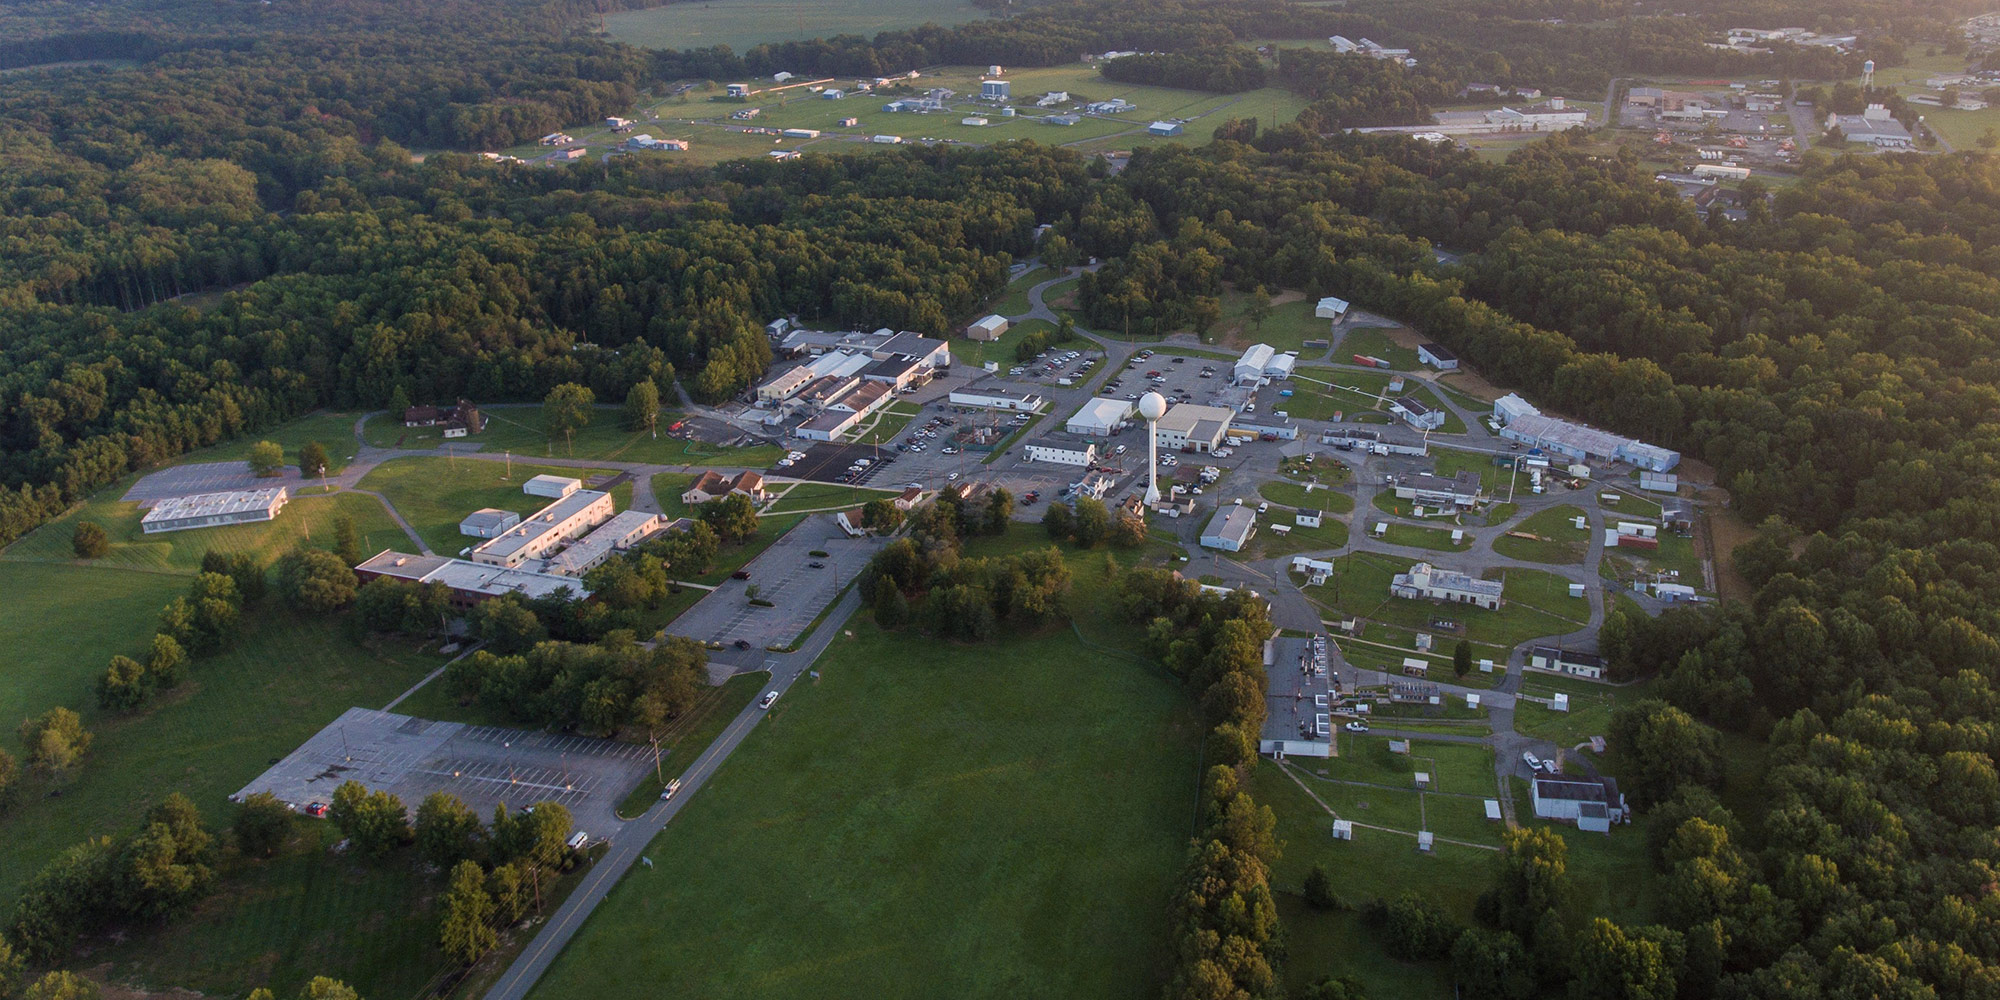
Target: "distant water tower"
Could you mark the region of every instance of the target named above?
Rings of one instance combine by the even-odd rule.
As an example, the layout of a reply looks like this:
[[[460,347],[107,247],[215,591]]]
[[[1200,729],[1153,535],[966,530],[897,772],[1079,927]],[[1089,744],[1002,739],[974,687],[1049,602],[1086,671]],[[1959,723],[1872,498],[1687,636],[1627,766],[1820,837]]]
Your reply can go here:
[[[1165,414],[1167,407],[1165,399],[1156,392],[1149,391],[1140,398],[1137,409],[1147,425],[1148,451],[1148,485],[1144,500],[1148,505],[1157,504],[1162,496],[1158,488],[1157,421]]]
[[[1863,62],[1863,72],[1862,81],[1864,88],[1871,88],[1875,66],[1875,62],[1871,59]]]

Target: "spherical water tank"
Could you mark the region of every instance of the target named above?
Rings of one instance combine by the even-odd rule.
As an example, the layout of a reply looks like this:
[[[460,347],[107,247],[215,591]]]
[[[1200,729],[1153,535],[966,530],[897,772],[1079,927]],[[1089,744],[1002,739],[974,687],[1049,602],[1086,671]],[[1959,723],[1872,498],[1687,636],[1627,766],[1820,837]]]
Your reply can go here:
[[[1156,392],[1149,391],[1138,400],[1138,410],[1141,416],[1148,421],[1156,421],[1166,412],[1167,406],[1165,399]]]

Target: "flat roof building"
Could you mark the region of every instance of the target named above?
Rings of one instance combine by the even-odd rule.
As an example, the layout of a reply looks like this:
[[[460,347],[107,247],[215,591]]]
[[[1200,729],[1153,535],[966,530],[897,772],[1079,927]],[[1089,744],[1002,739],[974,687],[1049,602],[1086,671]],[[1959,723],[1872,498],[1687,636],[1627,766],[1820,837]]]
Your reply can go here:
[[[581,489],[583,484],[579,479],[552,475],[537,475],[526,481],[523,486],[523,492],[528,495],[559,499],[567,496]]]
[[[658,533],[664,526],[664,519],[658,514],[629,510],[617,514],[549,559],[544,572],[560,576],[579,577],[602,564],[615,552],[631,548]]]
[[[282,486],[263,489],[199,494],[159,501],[141,519],[141,528],[147,534],[273,520],[289,499],[287,488]]]
[[[1537,773],[1531,783],[1531,802],[1535,816],[1539,818],[1573,822],[1583,831],[1608,833],[1611,825],[1625,820],[1630,808],[1613,778],[1541,774]]]
[[[986,316],[969,324],[965,329],[965,334],[969,339],[988,342],[998,340],[1010,327],[1010,321],[996,314]]]
[[[1082,467],[1088,467],[1096,458],[1095,445],[1085,442],[1074,442],[1051,439],[1042,439],[1026,443],[1027,461]]]
[[[1019,392],[995,388],[954,390],[949,395],[949,401],[955,405],[1028,412],[1038,411],[1045,403],[1040,394]]]
[[[1548,646],[1536,646],[1531,649],[1528,661],[1528,666],[1538,669],[1565,673],[1590,679],[1602,679],[1605,672],[1605,664],[1601,657],[1594,654],[1567,650]]]
[[[1509,419],[1499,432],[1502,437],[1579,460],[1623,461],[1639,468],[1659,472],[1670,471],[1681,459],[1677,452],[1585,426],[1535,413],[1522,413]],[[1496,401],[1496,414],[1500,404]]]
[[[577,599],[587,599],[592,593],[576,579],[520,569],[511,569],[434,555],[415,555],[385,550],[354,568],[356,575],[363,582],[382,577],[400,579],[415,583],[443,585],[451,591],[453,605],[463,608],[506,594],[515,594],[528,599],[549,597],[567,589]]]
[[[1427,562],[1419,562],[1412,565],[1408,572],[1394,575],[1390,589],[1392,596],[1407,599],[1425,599],[1473,605],[1490,610],[1497,610],[1502,602],[1503,583],[1496,581],[1479,580],[1461,572],[1437,569]]]
[[[610,519],[615,513],[611,496],[604,492],[579,489],[555,501],[520,524],[474,548],[471,554],[472,562],[512,569],[520,567],[528,561],[545,559],[561,545]]]
[[[1189,449],[1199,452],[1210,452],[1220,444],[1235,414],[1229,408],[1184,403],[1173,406],[1155,424],[1158,444],[1162,448],[1176,450]]]
[[[1442,346],[1432,343],[1425,343],[1418,346],[1418,357],[1421,362],[1442,371],[1452,371],[1457,370],[1459,363],[1455,354]]]
[[[1391,412],[1400,417],[1407,425],[1420,430],[1435,430],[1443,426],[1447,412],[1440,406],[1432,406],[1413,396],[1405,396],[1397,399],[1390,406]]]
[[[1239,383],[1256,382],[1265,376],[1266,369],[1272,362],[1277,353],[1270,345],[1259,343],[1247,348],[1233,367],[1233,380]]]
[[[1400,499],[1405,499],[1428,505],[1468,507],[1478,502],[1481,494],[1482,483],[1478,474],[1468,470],[1461,470],[1448,478],[1426,473],[1418,473],[1400,478],[1393,493]]]

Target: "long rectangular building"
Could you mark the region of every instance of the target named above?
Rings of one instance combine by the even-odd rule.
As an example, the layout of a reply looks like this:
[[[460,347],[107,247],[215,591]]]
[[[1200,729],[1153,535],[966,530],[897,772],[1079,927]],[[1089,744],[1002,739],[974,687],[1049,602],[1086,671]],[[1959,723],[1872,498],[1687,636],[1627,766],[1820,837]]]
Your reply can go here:
[[[544,567],[547,573],[560,576],[579,577],[605,562],[613,552],[627,549],[657,534],[665,523],[660,515],[628,509],[617,514],[549,559]]]
[[[545,559],[564,543],[607,521],[613,516],[614,506],[610,494],[594,490],[580,489],[557,500],[506,532],[479,545],[471,553],[472,562],[512,569],[528,561]]]
[[[288,501],[287,487],[193,495],[160,501],[142,518],[141,525],[146,534],[272,520]]]
[[[377,578],[394,578],[422,584],[438,584],[450,589],[454,606],[463,609],[504,594],[514,594],[527,599],[543,598],[567,590],[580,600],[590,597],[592,593],[575,578],[476,563],[454,558],[431,555],[416,555],[385,550],[355,567],[356,576],[364,583]]]

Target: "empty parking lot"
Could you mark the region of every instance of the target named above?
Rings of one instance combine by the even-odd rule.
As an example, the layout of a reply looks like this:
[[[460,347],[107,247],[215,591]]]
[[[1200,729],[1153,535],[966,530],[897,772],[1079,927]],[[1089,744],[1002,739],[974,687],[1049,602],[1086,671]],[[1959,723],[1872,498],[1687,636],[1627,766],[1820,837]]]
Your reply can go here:
[[[218,463],[196,463],[163,469],[144,476],[129,489],[122,499],[129,502],[147,502],[208,493],[269,488],[279,486],[296,488],[301,483],[296,466],[286,466],[281,475],[261,478],[250,472],[244,462],[222,462]]]
[[[613,811],[652,765],[652,750],[647,746],[579,736],[428,720],[363,708],[352,708],[231,798],[266,792],[301,809],[311,803],[330,803],[335,789],[348,780],[397,795],[412,811],[428,794],[441,791],[456,795],[484,819],[501,803],[515,810],[543,801],[561,803],[574,815],[576,828],[597,840],[612,835],[623,825]]]
[[[674,622],[669,632],[706,642],[715,641],[730,645],[741,639],[756,648],[791,643],[865,566],[880,543],[874,539],[848,539],[836,528],[830,515],[814,515],[803,521],[745,567],[749,580],[729,579]],[[757,586],[757,598],[772,603],[772,607],[751,606],[747,588]]]

